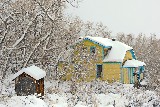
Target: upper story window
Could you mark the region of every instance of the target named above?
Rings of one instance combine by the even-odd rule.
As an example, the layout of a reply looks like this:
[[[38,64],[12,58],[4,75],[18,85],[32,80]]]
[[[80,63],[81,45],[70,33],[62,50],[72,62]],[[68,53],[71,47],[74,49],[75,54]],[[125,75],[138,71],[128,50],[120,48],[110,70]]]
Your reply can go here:
[[[109,52],[111,49],[112,48],[104,48],[104,57],[106,57]]]
[[[92,46],[90,48],[90,53],[95,54],[96,50],[96,47]]]

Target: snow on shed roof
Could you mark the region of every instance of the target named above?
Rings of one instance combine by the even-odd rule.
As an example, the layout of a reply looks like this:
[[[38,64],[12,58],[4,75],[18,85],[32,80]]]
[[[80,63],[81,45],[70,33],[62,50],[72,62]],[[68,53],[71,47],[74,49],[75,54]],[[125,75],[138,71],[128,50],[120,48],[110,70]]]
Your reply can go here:
[[[134,49],[133,48],[121,42],[117,41],[112,41],[112,40],[107,38],[97,37],[86,36],[85,40],[86,39],[88,39],[101,45],[105,47],[111,47],[111,49],[107,56],[104,58],[103,62],[123,62],[124,56],[125,58],[126,51],[130,50]]]
[[[23,73],[23,72],[29,75],[37,80],[38,80],[46,76],[46,72],[41,69],[38,67],[34,65],[31,66],[26,68],[21,69],[21,70],[14,74],[12,80],[14,79]]]
[[[134,59],[130,60],[128,60],[124,63],[123,67],[137,67],[147,65],[145,63]]]

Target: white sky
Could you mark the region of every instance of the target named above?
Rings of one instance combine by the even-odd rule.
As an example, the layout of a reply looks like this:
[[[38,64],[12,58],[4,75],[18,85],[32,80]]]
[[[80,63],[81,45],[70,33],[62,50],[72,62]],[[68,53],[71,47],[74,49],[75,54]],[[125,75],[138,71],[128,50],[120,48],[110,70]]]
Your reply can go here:
[[[70,6],[68,10],[67,11],[68,13],[73,15],[74,16],[79,16],[82,20],[86,21],[101,22],[105,25],[112,31],[114,35],[119,32],[130,33],[136,34],[136,35],[142,32],[143,33],[147,34],[145,35],[150,35],[150,33],[154,33],[157,34],[158,37],[160,37],[160,0],[82,0],[84,1],[80,3],[80,7],[78,8],[74,8]]]

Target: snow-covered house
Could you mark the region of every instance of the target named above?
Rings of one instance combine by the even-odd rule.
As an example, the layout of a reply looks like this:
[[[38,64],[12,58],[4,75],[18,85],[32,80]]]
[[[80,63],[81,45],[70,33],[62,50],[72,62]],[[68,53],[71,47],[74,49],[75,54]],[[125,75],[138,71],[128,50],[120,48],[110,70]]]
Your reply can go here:
[[[44,94],[44,77],[46,76],[46,72],[41,69],[38,67],[34,65],[32,65],[32,66],[25,68],[22,69],[13,75],[12,80],[15,80],[15,90],[18,96],[19,95],[27,95],[34,94],[36,93],[41,95],[42,97]]]
[[[74,56],[75,61],[73,61],[73,68],[75,68],[75,65],[79,66],[79,65],[88,67],[89,73],[86,74],[88,75],[86,79],[88,81],[94,80],[95,78],[99,78],[103,80],[107,80],[109,82],[117,81],[128,84],[127,83],[131,84],[134,83],[134,78],[133,74],[138,68],[138,74],[140,75],[140,79],[144,79],[143,78],[144,67],[145,63],[137,60],[132,47],[129,46],[121,42],[117,41],[114,39],[109,39],[100,37],[96,37],[86,36],[80,42],[76,43],[77,44],[73,46],[74,50]],[[90,56],[94,56],[89,59],[86,60],[85,57],[88,55],[83,53],[86,50]],[[65,79],[68,80],[69,80],[71,76],[68,72]],[[80,70],[78,70],[82,72],[85,71],[85,69],[82,71],[80,66]],[[79,61],[79,63],[75,63],[78,61]]]

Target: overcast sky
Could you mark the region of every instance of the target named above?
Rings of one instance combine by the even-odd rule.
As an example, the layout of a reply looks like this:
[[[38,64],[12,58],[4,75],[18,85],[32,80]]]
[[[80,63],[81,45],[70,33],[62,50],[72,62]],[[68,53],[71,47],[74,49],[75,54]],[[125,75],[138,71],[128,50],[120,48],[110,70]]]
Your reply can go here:
[[[80,7],[78,8],[69,7],[69,9],[67,10],[69,14],[71,14],[74,16],[79,16],[82,20],[86,21],[101,22],[105,25],[112,31],[114,35],[119,32],[138,34],[141,32],[146,34],[147,35],[151,34],[149,33],[153,33],[157,34],[158,37],[160,37],[160,0],[82,0],[84,1],[80,3]]]

